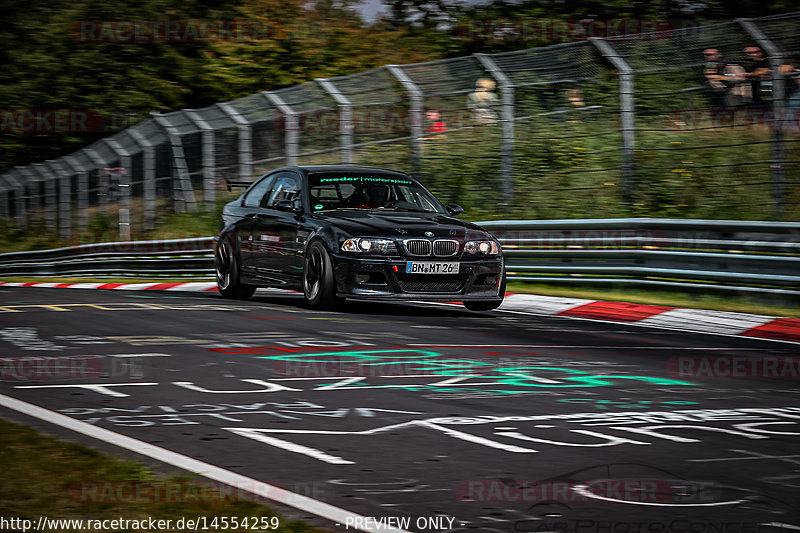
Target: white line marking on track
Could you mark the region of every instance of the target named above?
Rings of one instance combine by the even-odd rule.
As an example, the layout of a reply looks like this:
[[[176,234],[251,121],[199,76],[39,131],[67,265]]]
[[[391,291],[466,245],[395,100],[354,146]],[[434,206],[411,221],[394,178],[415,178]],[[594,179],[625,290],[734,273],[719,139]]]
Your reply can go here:
[[[355,523],[366,523],[365,518],[357,514],[331,505],[224,469],[186,456],[103,428],[97,427],[41,407],[4,395],[0,394],[0,405],[7,408],[132,451],[137,453],[234,487],[239,487],[261,497],[266,498],[339,523],[346,523],[346,518],[356,518]],[[371,533],[385,532],[394,533],[410,533],[404,530],[393,528],[354,527],[352,528]]]
[[[334,456],[317,449],[305,446],[262,434],[258,429],[246,428],[239,429],[235,428],[225,428],[238,435],[250,438],[264,443],[291,452],[304,454],[319,460],[332,464],[342,465],[349,464],[356,464],[353,462],[342,458],[338,456]]]
[[[795,459],[800,458],[800,455],[786,455],[778,456],[760,455],[758,456],[732,457],[700,459],[689,459],[688,462],[711,462],[734,461],[756,460],[771,459],[780,460]],[[792,462],[799,464],[797,461],[787,461]]]
[[[126,358],[151,357],[171,357],[171,354],[161,353],[132,353],[128,354],[106,354],[107,357]]]
[[[768,523],[762,523],[758,525],[760,525],[772,527],[783,528],[793,530],[800,531],[800,526],[796,526],[794,525],[776,522],[772,522]]]
[[[583,485],[579,484],[572,487],[572,490],[578,494],[587,498],[610,502],[637,505],[664,507],[707,507],[733,505],[737,505],[748,501],[743,499],[718,502],[694,503],[668,503],[646,502],[630,500],[624,500],[602,496],[593,492],[588,485]]]
[[[148,383],[136,382],[134,383],[120,383],[110,384],[106,383],[100,384],[64,384],[42,385],[26,385],[14,386],[14,388],[21,389],[59,388],[79,388],[91,390],[100,394],[116,397],[127,397],[130,395],[112,390],[107,387],[136,386],[155,386],[159,383]]]
[[[687,347],[665,346],[603,346],[581,345],[533,345],[517,344],[511,345],[489,344],[445,344],[423,343],[406,344],[406,346],[425,347],[438,347],[483,348],[571,348],[575,349],[579,348],[592,349],[636,349],[659,350],[680,350],[725,351],[754,351],[763,352],[764,348],[734,348],[712,347]]]

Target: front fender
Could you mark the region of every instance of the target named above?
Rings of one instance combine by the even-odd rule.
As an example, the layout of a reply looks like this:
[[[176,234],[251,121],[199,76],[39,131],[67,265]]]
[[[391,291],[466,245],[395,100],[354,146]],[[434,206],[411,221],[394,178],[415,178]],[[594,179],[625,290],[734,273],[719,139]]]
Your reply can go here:
[[[342,243],[346,239],[352,236],[339,228],[319,225],[314,227],[308,235],[304,249],[304,254],[313,241],[321,241],[325,246],[330,255],[338,254]]]

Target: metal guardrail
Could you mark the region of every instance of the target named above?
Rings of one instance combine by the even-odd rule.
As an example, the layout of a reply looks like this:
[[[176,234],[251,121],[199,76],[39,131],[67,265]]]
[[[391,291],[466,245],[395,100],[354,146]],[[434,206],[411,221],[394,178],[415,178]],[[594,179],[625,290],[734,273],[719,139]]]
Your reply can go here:
[[[503,246],[509,280],[517,281],[582,284],[610,283],[665,286],[706,290],[734,290],[800,296],[800,223],[629,218],[612,219],[525,221],[486,221],[478,223],[494,233]],[[0,276],[67,276],[105,278],[122,277],[212,277],[213,273],[212,237],[192,239],[104,243],[37,251],[0,254]]]
[[[0,254],[0,276],[64,276],[105,278],[128,277],[213,277],[212,237],[151,241],[134,241],[99,243],[37,251],[16,252]]]
[[[730,290],[773,293],[800,296],[800,223],[630,218],[617,219],[523,221],[486,221],[478,223],[492,232],[502,243],[509,280],[575,284],[608,283],[651,285],[709,290]]]

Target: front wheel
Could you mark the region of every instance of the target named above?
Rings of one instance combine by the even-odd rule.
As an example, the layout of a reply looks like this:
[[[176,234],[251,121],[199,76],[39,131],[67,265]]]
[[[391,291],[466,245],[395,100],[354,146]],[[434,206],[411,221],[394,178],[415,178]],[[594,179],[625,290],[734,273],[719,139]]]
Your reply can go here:
[[[240,283],[240,273],[238,261],[230,244],[224,241],[220,241],[217,247],[217,251],[215,255],[215,265],[217,285],[219,292],[224,298],[245,300],[249,298],[254,294],[257,287]]]
[[[502,304],[506,290],[506,275],[504,271],[499,290],[499,299],[490,301],[467,301],[463,302],[466,309],[473,311],[487,311],[495,309]]]
[[[303,275],[303,292],[306,305],[312,308],[330,308],[342,303],[342,299],[336,297],[336,290],[332,262],[326,248],[320,241],[311,244],[306,252]]]

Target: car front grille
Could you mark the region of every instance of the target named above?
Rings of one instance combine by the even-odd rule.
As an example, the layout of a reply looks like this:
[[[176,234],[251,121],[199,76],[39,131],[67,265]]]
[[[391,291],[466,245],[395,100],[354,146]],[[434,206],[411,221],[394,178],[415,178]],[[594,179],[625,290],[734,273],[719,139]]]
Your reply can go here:
[[[436,275],[402,274],[398,276],[398,282],[403,291],[408,292],[435,293],[449,293],[461,291],[465,283],[466,279],[466,274],[452,275]]]
[[[404,242],[405,248],[409,255],[420,256],[429,256],[431,253],[431,242],[427,240],[421,239],[409,239]]]
[[[452,240],[436,240],[433,244],[433,251],[434,255],[439,256],[451,256],[456,254],[458,250],[459,245],[458,241]]]

